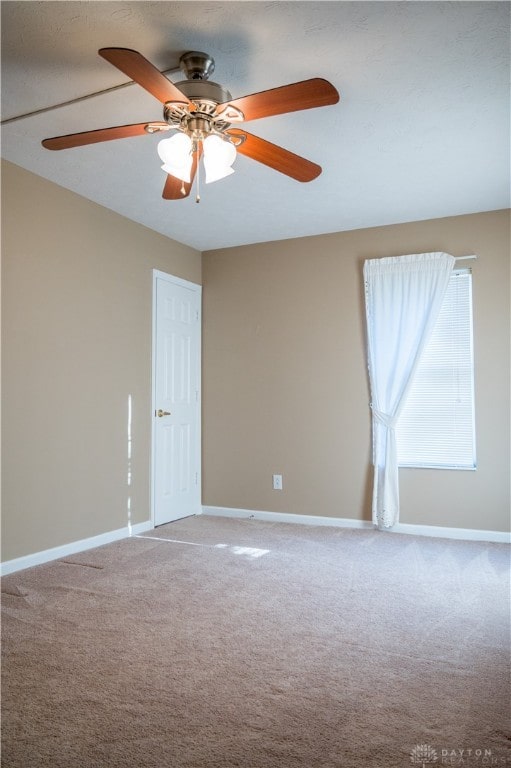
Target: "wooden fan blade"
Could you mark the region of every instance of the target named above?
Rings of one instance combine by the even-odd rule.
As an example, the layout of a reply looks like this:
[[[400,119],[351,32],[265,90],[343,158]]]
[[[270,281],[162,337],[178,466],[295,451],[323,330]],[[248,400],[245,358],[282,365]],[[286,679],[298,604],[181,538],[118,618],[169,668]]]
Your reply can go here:
[[[162,195],[162,197],[167,200],[176,200],[184,198],[188,196],[190,192],[193,180],[188,183],[181,180],[167,173],[167,175]]]
[[[139,53],[130,49],[113,47],[115,48],[102,48],[98,52],[102,57],[144,88],[162,103],[169,101],[186,103],[190,102],[183,93],[152,64]]]
[[[163,198],[167,200],[176,200],[185,198],[189,196],[195,177],[197,171],[198,159],[200,160],[202,153],[202,146],[199,150],[199,159],[196,152],[193,153],[193,160],[190,175],[190,182],[184,182],[168,173],[167,176],[162,195]]]
[[[64,149],[117,139],[125,138],[142,135],[149,135],[145,129],[149,122],[119,126],[49,138],[43,140],[42,145],[46,148],[52,150],[59,150]],[[153,122],[151,125],[168,128],[167,124],[162,122],[157,124]]]
[[[230,104],[243,112],[245,122],[265,117],[334,104],[338,102],[340,98],[339,94],[332,84],[321,78],[314,78],[304,81],[279,87],[243,97],[218,105],[216,109],[217,115]]]
[[[235,138],[245,136],[245,141],[236,147],[238,153],[245,155],[301,182],[308,182],[319,176],[322,170],[320,166],[279,146],[239,129],[230,129],[225,132]]]

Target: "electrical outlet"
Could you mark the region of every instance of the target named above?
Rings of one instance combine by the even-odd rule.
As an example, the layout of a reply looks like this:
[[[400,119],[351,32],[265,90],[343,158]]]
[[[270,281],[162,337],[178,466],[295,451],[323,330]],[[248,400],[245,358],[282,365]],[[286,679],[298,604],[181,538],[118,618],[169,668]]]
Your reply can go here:
[[[276,490],[281,490],[283,489],[283,485],[282,476],[281,474],[274,474],[273,477],[273,489]]]

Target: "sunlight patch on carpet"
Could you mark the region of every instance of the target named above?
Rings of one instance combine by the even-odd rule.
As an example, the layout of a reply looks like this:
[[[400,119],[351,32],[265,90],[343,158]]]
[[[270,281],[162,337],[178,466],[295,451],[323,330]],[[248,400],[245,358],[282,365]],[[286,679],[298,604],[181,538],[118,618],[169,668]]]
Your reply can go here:
[[[226,548],[230,551],[237,555],[243,555],[250,558],[258,558],[270,552],[270,550],[256,548],[243,546],[230,546],[226,544],[218,544],[214,546],[217,548]]]
[[[207,544],[180,540],[170,539],[161,537],[137,535],[134,538],[153,540],[169,543],[185,544],[187,545],[207,548],[226,549],[234,554],[253,559],[261,557],[270,552],[270,550],[251,547],[231,545],[219,543],[220,544]]]

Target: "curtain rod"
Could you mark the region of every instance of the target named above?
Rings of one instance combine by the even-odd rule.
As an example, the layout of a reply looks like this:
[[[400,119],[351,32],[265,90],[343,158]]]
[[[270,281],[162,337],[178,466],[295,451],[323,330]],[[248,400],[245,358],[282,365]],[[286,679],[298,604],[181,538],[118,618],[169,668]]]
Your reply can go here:
[[[475,260],[478,258],[477,255],[465,255],[467,256],[455,257],[455,261],[466,260]]]

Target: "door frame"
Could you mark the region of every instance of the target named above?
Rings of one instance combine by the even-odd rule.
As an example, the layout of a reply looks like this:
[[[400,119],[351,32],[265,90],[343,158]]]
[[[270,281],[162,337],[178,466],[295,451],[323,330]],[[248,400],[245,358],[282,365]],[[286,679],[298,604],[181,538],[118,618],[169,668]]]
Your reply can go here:
[[[155,419],[156,401],[156,355],[157,323],[157,280],[160,279],[188,289],[198,293],[201,300],[200,322],[198,329],[198,380],[197,384],[199,395],[198,404],[197,445],[197,465],[200,506],[202,509],[202,387],[201,383],[202,369],[202,285],[175,276],[157,269],[152,269],[152,350],[151,373],[151,467],[150,480],[151,484],[150,495],[150,510],[152,527],[155,525],[155,489],[156,467],[155,455],[156,441]]]

